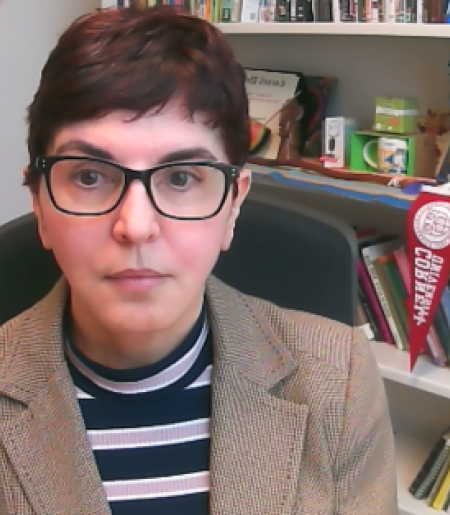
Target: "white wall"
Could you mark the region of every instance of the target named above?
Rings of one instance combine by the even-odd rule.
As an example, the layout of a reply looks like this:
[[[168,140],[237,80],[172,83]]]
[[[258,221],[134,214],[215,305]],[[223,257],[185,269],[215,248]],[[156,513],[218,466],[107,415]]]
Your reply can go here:
[[[49,52],[54,45],[58,37],[68,24],[81,14],[91,11],[100,6],[100,0],[0,0],[0,150],[1,154],[0,185],[0,225],[7,221],[29,210],[29,201],[27,191],[21,185],[21,170],[27,164],[25,115],[27,106],[31,101],[37,86],[41,69]]]

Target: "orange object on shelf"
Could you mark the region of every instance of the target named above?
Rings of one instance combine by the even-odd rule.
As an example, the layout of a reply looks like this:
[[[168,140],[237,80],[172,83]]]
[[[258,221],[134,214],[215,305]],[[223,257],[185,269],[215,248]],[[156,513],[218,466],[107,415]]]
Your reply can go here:
[[[290,162],[279,160],[274,160],[270,161],[250,156],[248,160],[251,163],[263,166],[272,166],[275,168],[280,166],[305,169],[321,175],[338,179],[355,181],[368,182],[383,185],[390,185],[401,188],[409,184],[418,182],[431,185],[435,184],[435,180],[431,178],[414,177],[401,175],[374,173],[351,171],[345,168],[327,168],[322,165],[320,159],[308,158],[303,158]]]

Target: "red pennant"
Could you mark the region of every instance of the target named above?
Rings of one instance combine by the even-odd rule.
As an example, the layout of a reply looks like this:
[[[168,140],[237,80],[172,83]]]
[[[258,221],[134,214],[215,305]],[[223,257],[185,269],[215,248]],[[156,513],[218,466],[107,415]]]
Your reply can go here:
[[[412,371],[420,354],[425,352],[426,344],[426,337],[429,331],[450,273],[450,198],[446,185],[442,187],[423,187],[422,191],[412,203],[407,214],[406,241],[406,252],[411,272],[411,285],[410,294],[407,299],[408,335],[408,341],[410,357],[410,370]]]

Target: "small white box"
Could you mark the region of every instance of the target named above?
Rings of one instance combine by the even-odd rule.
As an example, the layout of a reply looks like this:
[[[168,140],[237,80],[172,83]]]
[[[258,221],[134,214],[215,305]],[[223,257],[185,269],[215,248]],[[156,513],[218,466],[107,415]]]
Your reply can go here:
[[[323,151],[322,162],[324,167],[331,168],[344,168],[347,162],[349,155],[350,135],[356,128],[355,121],[344,117],[329,117],[324,120],[323,143]]]

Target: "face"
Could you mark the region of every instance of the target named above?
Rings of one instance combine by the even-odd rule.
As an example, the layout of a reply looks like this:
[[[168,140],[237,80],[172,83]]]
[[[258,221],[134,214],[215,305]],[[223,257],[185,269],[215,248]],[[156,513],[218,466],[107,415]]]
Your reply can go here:
[[[220,252],[228,249],[232,239],[234,223],[249,186],[249,173],[244,170],[238,182],[238,195],[233,197],[231,190],[222,210],[211,219],[199,221],[183,221],[167,218],[157,213],[150,201],[142,183],[134,181],[119,206],[109,214],[91,217],[74,216],[61,213],[53,207],[43,181],[38,194],[34,199],[34,208],[43,245],[52,250],[70,286],[72,307],[83,320],[113,334],[129,335],[140,333],[164,332],[186,320],[194,321],[202,302],[205,282]],[[219,134],[206,126],[201,119],[187,120],[178,105],[171,105],[160,112],[131,121],[130,113],[115,112],[103,118],[77,124],[65,128],[58,133],[49,150],[48,155],[89,156],[89,146],[109,155],[114,162],[137,171],[147,169],[162,163],[174,161],[174,153],[199,160],[210,154],[210,160],[228,163]]]

